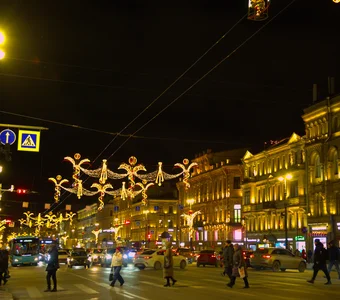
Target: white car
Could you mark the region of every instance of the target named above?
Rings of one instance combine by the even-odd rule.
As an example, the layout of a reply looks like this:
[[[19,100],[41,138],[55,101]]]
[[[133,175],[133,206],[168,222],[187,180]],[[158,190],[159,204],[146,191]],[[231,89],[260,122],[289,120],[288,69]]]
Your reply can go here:
[[[100,249],[94,249],[92,253],[91,254],[91,259],[93,264],[101,264],[104,258],[104,250]]]
[[[135,267],[142,269],[149,267],[154,268],[157,270],[161,269],[163,267],[165,250],[153,249],[148,249],[140,254],[136,255],[133,262]],[[187,258],[181,255],[177,255],[175,254],[173,255],[174,267],[181,267],[179,268],[184,269],[187,267],[188,263]]]

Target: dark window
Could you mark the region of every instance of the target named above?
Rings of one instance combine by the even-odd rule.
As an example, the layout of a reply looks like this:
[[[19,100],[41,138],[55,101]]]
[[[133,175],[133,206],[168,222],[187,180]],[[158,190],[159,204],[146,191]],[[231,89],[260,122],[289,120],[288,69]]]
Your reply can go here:
[[[296,197],[298,197],[298,181],[291,181],[290,184],[290,196],[291,198]]]
[[[234,181],[233,186],[234,189],[240,189],[241,187],[241,178],[239,177],[234,177]]]
[[[136,206],[135,209],[136,211],[140,211],[140,206]]]
[[[246,205],[250,204],[250,191],[246,191],[244,194],[244,204]]]
[[[110,210],[110,216],[113,216],[113,210]]]
[[[114,206],[114,212],[118,212],[119,210],[119,206]]]
[[[159,206],[154,206],[154,211],[159,211]]]
[[[172,214],[173,212],[173,206],[169,206],[169,213]]]

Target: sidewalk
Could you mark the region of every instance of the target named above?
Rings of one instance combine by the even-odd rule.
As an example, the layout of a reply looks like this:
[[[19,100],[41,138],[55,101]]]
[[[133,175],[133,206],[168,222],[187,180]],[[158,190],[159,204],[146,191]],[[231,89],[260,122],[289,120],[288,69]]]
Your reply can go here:
[[[3,300],[13,300],[13,298],[12,294],[11,294],[8,292],[0,288],[0,299]]]

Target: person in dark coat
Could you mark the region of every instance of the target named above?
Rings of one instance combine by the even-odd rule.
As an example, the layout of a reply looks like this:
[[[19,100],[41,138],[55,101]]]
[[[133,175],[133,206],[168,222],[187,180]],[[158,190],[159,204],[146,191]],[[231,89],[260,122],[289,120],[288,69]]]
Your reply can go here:
[[[314,282],[319,270],[321,270],[324,272],[327,279],[326,285],[327,285],[331,284],[331,280],[328,272],[326,263],[327,255],[327,251],[322,244],[319,239],[315,239],[314,261],[313,269],[314,269],[313,275],[311,280],[306,281],[313,284]]]
[[[227,240],[226,243],[225,247],[223,249],[223,257],[224,271],[222,274],[223,276],[228,275],[229,279],[231,280],[232,271],[233,265],[233,260],[234,248],[231,242],[231,240]]]
[[[58,249],[55,241],[54,240],[52,246],[48,252],[49,256],[49,258],[48,263],[46,268],[47,274],[46,278],[47,284],[47,288],[44,292],[56,292],[57,290],[57,282],[56,273],[59,267],[58,254]],[[53,289],[51,289],[51,278],[52,276],[53,284]]]
[[[8,269],[8,263],[9,255],[7,250],[5,249],[1,250],[0,251],[0,286],[2,285],[2,281],[4,282],[4,286],[6,284],[8,280],[7,281]]]
[[[340,274],[339,261],[338,263],[339,257],[339,248],[335,246],[334,241],[330,241],[328,245],[329,245],[328,252],[329,263],[328,268],[328,273],[330,273],[333,266],[334,265],[338,273],[338,277],[340,280]]]
[[[236,277],[240,277],[240,273],[239,268],[243,268],[245,274],[244,275],[243,280],[245,285],[244,288],[249,288],[247,268],[245,261],[243,257],[242,250],[240,246],[241,245],[235,244],[234,246],[233,263],[233,267],[232,271],[231,282],[226,285],[231,288],[235,285],[236,279]]]
[[[170,286],[170,278],[172,281],[172,285],[173,285],[178,281],[173,278],[174,274],[173,263],[173,255],[171,247],[172,247],[171,242],[167,242],[166,245],[166,250],[164,254],[163,274],[164,277],[167,281],[168,282],[164,285],[165,287]]]

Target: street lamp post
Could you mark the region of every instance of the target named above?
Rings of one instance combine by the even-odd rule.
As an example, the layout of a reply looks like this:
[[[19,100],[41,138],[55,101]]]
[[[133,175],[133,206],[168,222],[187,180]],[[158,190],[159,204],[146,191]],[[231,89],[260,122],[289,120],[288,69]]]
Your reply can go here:
[[[288,244],[288,226],[287,205],[286,201],[287,197],[287,180],[291,180],[292,179],[292,175],[290,174],[288,174],[283,177],[279,177],[279,181],[284,182],[284,209],[285,207],[284,215],[285,220],[284,218],[285,236],[285,248],[288,249],[289,249]]]

